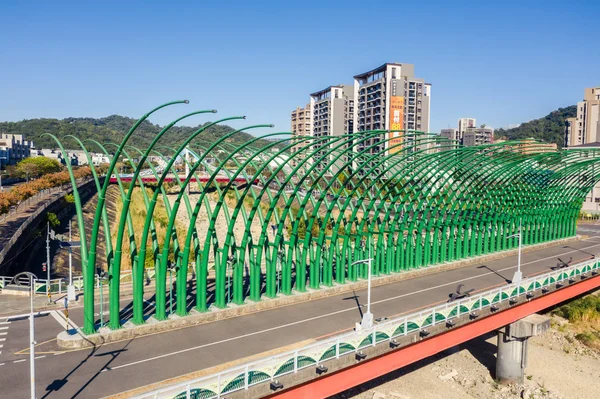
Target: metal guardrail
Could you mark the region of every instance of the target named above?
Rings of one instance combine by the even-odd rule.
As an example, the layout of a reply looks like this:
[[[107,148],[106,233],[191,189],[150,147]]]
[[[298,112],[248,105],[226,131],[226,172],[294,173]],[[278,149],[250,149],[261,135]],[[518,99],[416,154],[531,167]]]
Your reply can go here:
[[[346,333],[317,342],[296,350],[268,357],[228,369],[212,375],[173,385],[137,396],[136,399],[164,398],[183,399],[205,399],[218,398],[250,387],[254,385],[274,380],[284,375],[295,373],[308,367],[314,367],[327,360],[357,354],[361,349],[383,343],[388,343],[398,337],[420,332],[425,328],[440,324],[469,313],[503,302],[507,302],[536,290],[571,279],[586,273],[596,274],[600,273],[600,262],[594,259],[571,266],[525,279],[518,285],[514,283],[480,293],[467,298],[439,305],[380,323],[369,329]]]

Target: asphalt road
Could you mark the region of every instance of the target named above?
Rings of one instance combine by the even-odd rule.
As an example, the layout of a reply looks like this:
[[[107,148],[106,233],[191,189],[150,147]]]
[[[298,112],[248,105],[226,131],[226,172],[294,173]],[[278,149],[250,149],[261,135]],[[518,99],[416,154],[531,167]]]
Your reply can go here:
[[[352,328],[361,317],[361,308],[365,308],[366,291],[358,291],[354,294],[347,294],[275,309],[254,314],[107,345],[98,348],[64,352],[57,348],[54,339],[65,324],[57,313],[36,317],[36,385],[38,398],[97,398],[227,362],[283,346]],[[516,256],[499,260],[408,280],[374,288],[372,292],[372,311],[376,317],[390,317],[438,302],[445,301],[458,283],[464,283],[466,288],[482,289],[501,284],[511,278],[516,268]],[[27,353],[29,324],[28,319],[10,320],[0,319],[0,397],[29,398],[29,362]],[[525,276],[550,270],[557,262],[557,257],[573,257],[574,261],[588,259],[591,254],[600,253],[600,226],[586,225],[581,227],[580,233],[591,237],[575,243],[557,246],[522,255],[522,269]],[[82,309],[72,309],[71,314],[76,321],[82,318]]]

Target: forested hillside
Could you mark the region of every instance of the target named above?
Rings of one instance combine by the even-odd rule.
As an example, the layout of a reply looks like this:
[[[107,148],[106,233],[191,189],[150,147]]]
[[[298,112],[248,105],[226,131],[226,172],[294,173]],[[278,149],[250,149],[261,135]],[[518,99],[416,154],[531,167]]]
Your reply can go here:
[[[515,128],[509,129],[497,129],[494,134],[495,138],[505,137],[509,139],[515,139],[534,138],[551,143],[555,143],[560,147],[564,145],[565,123],[565,118],[576,117],[576,105],[560,108],[541,118],[526,122]]]
[[[41,137],[45,133],[50,133],[55,135],[63,141],[64,136],[71,134],[82,139],[94,139],[102,143],[114,142],[120,143],[126,132],[137,122],[132,118],[115,115],[102,118],[81,118],[49,119],[44,118],[24,120],[17,122],[0,122],[0,132],[25,135],[28,140],[33,140],[37,148],[54,148],[57,146],[49,136]],[[163,127],[144,120],[130,140],[130,144],[142,148],[146,148],[155,136]],[[181,143],[192,133],[202,126],[174,126],[161,140],[162,144],[173,146]],[[225,125],[216,125],[210,127],[199,136],[193,143],[204,145],[211,143],[235,129]],[[239,133],[226,140],[227,143],[237,144],[246,142],[256,137],[245,133]],[[75,142],[66,140],[67,146],[75,148]],[[259,147],[263,146],[268,142],[261,140],[255,144]]]

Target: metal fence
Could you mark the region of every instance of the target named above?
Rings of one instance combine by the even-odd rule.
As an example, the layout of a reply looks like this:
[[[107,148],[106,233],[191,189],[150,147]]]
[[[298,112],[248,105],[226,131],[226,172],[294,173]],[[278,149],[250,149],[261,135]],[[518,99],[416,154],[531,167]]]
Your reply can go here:
[[[424,329],[482,309],[489,308],[496,304],[510,301],[523,296],[529,297],[533,291],[566,281],[572,281],[588,274],[595,275],[600,272],[600,262],[593,259],[575,265],[523,279],[520,284],[513,283],[479,293],[467,298],[439,305],[383,322],[363,331],[346,333],[317,342],[296,350],[264,358],[210,375],[183,383],[175,384],[135,397],[139,399],[159,398],[194,399],[203,399],[218,398],[236,391],[247,389],[251,386],[276,379],[284,375],[295,373],[304,368],[317,366],[324,361],[345,356],[354,355],[364,348],[382,343],[388,344],[396,338],[410,334],[418,334]]]

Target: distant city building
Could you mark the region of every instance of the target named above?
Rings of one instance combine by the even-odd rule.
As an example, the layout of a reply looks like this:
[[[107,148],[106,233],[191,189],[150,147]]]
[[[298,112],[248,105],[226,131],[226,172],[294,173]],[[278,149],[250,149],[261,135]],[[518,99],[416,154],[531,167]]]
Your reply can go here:
[[[493,143],[494,133],[494,129],[481,126],[483,127],[473,127],[467,128],[462,135],[462,144],[465,146],[475,146]]]
[[[462,138],[464,134],[468,129],[475,128],[477,127],[475,118],[460,118],[458,121],[458,129],[457,129],[459,133],[461,138]]]
[[[348,85],[337,85],[315,92],[310,95],[310,108],[312,112],[312,134],[314,138],[336,136],[354,133],[354,100],[352,86]],[[313,159],[317,160],[323,158],[321,161],[317,162],[317,169],[322,170],[332,157],[325,157],[326,151],[329,147],[316,143],[314,144],[315,152]],[[344,151],[344,149],[339,149],[339,151]]]
[[[62,164],[66,164],[61,149],[45,149],[43,148],[34,150],[30,153],[32,157],[39,157],[41,156],[56,160]],[[76,166],[89,165],[88,159],[84,151],[80,150],[73,150],[65,149],[71,165]],[[90,155],[93,164],[96,166],[110,162],[109,158],[104,154],[91,152]]]
[[[13,165],[30,156],[33,146],[33,142],[25,140],[24,136],[21,134],[14,134],[0,133],[0,166],[3,167],[6,165]]]
[[[311,143],[308,141],[302,141],[302,138],[312,136],[312,131],[311,127],[312,121],[311,104],[309,103],[303,108],[297,107],[291,114],[292,147],[291,151],[293,154]],[[302,156],[293,156],[291,162],[293,167],[297,166],[299,161],[305,158]],[[295,138],[300,141],[294,141]]]
[[[458,128],[453,128],[441,129],[440,136],[448,139],[455,140],[462,145],[467,146],[473,146],[494,143],[494,129],[485,126],[477,127],[475,118],[460,118],[458,121]]]
[[[440,136],[444,138],[457,141],[460,143],[462,140],[461,141],[461,136],[458,129],[452,128],[448,128],[446,129],[442,129],[440,133]]]
[[[388,149],[393,146],[392,154],[401,150],[405,137],[404,131],[413,131],[428,132],[430,123],[430,107],[431,85],[423,80],[414,76],[414,64],[386,63],[379,67],[367,72],[354,76],[354,96],[355,100],[354,117],[356,131],[380,130],[392,130],[387,135],[384,148]],[[357,147],[359,151],[366,147],[373,146],[370,153],[376,153],[383,149],[378,143],[382,139],[375,139],[360,143]]]
[[[576,118],[566,118],[565,147],[580,145],[590,143],[594,143],[600,141],[600,86],[592,88],[585,88],[583,101],[577,103],[577,114]]]

